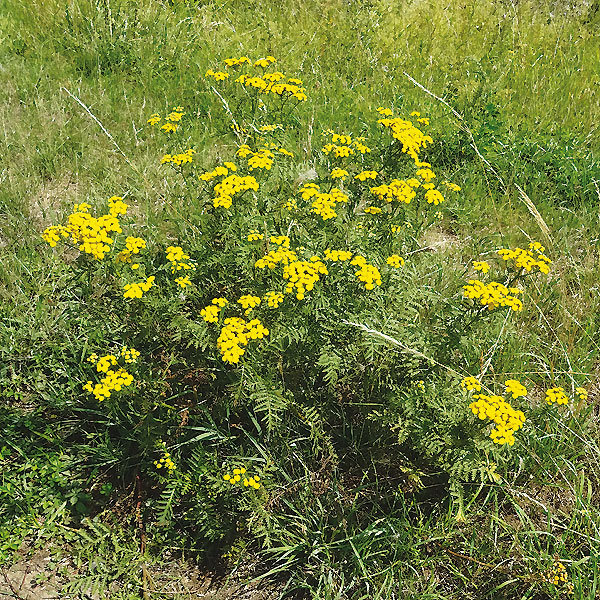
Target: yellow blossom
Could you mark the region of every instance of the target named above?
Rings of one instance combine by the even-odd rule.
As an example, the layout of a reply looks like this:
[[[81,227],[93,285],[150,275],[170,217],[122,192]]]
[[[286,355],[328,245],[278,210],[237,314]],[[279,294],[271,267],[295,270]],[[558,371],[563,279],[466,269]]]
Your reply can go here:
[[[514,311],[521,311],[523,307],[521,300],[514,295],[521,292],[515,288],[509,289],[499,282],[492,282],[485,284],[478,280],[470,280],[467,285],[463,286],[464,290],[464,297],[470,299],[476,299],[480,301],[481,305],[485,306],[490,310],[500,307],[509,307]]]
[[[495,423],[495,427],[490,431],[490,436],[495,443],[500,445],[507,444],[511,446],[515,443],[514,432],[521,428],[525,420],[525,416],[522,411],[513,409],[501,396],[490,396],[483,394],[473,396],[477,400],[471,404],[470,407],[473,413],[481,420],[490,419]]]
[[[144,281],[124,285],[124,292],[123,296],[128,299],[138,298],[142,298],[144,292],[149,291],[154,284],[155,276],[150,276]]]
[[[569,399],[565,393],[564,388],[560,387],[555,387],[547,390],[546,393],[546,399],[547,403],[551,405],[555,403],[559,405],[564,405],[568,404]]]
[[[187,287],[192,285],[192,283],[189,278],[188,276],[183,276],[175,279],[175,281],[180,287],[184,289]]]
[[[519,381],[512,379],[508,379],[510,380],[505,381],[506,391],[507,394],[511,394],[513,399],[527,395],[527,390]]]
[[[479,271],[485,274],[490,270],[490,265],[485,261],[475,261],[473,264],[473,268],[477,271]]]
[[[157,113],[153,113],[147,121],[147,123],[153,126],[160,122],[161,121],[161,117]]]
[[[469,391],[475,390],[476,391],[481,391],[481,384],[477,378],[470,376],[463,378],[460,386]]]
[[[394,268],[399,268],[405,264],[405,262],[404,258],[403,258],[398,255],[394,254],[390,256],[389,256],[386,261],[388,265],[392,266]]]
[[[284,299],[284,295],[280,292],[268,291],[264,297],[264,299],[267,303],[270,308],[276,308],[282,303]]]
[[[249,233],[247,237],[248,242],[249,241],[256,241],[264,239],[264,234],[261,233],[257,230],[252,229]]]
[[[368,179],[374,179],[377,177],[378,173],[377,171],[370,171],[366,170],[368,171],[363,171],[358,174],[354,178],[364,182]]]
[[[348,171],[345,170],[340,168],[335,168],[331,171],[331,175],[330,173],[332,179],[340,178],[344,178],[348,176]]]

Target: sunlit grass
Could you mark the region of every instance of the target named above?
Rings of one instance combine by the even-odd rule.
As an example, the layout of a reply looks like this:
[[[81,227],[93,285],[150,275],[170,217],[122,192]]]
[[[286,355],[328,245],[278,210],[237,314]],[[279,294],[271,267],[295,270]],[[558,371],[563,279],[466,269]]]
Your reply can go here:
[[[208,169],[235,153],[236,144],[214,128],[223,118],[203,75],[228,56],[274,54],[283,70],[299,73],[310,92],[310,106],[301,106],[291,119],[299,134],[289,136],[296,163],[281,167],[281,181],[296,182],[316,164],[321,131],[330,127],[359,135],[369,130],[376,107],[388,106],[405,115],[416,109],[432,118],[432,161],[462,187],[460,198],[419,244],[425,272],[407,265],[399,296],[406,300],[402,317],[434,322],[473,260],[488,260],[499,249],[541,238],[554,262],[550,278],[536,280],[528,290],[526,312],[476,331],[461,360],[484,369],[494,382],[520,376],[531,391],[532,415],[523,429],[531,443],[519,446],[519,459],[501,472],[501,481],[467,484],[464,499],[447,488],[447,479],[428,464],[404,455],[401,464],[388,464],[375,443],[372,456],[362,455],[372,425],[339,408],[338,428],[310,441],[326,455],[327,436],[344,445],[349,465],[362,465],[364,472],[342,468],[332,490],[325,465],[279,464],[283,485],[271,529],[254,532],[266,549],[260,574],[288,590],[300,589],[310,597],[435,598],[527,598],[560,596],[540,580],[557,555],[566,565],[576,598],[594,599],[599,583],[596,546],[600,541],[598,391],[598,278],[600,70],[598,13],[584,3],[570,10],[539,2],[458,3],[319,0],[257,3],[234,0],[217,2],[35,1],[25,3],[8,0],[0,22],[0,390],[12,409],[1,422],[3,478],[28,491],[21,497],[4,488],[3,523],[35,513],[44,496],[43,510],[68,526],[95,505],[77,494],[89,493],[101,505],[100,483],[137,448],[126,435],[122,444],[103,436],[104,414],[73,413],[50,434],[46,420],[72,409],[85,372],[72,370],[88,346],[124,333],[117,319],[98,325],[103,290],[97,290],[98,308],[83,302],[83,284],[69,277],[70,252],[48,254],[39,235],[47,226],[63,221],[75,202],[97,203],[117,193],[130,204],[138,234],[164,247],[186,236],[193,251],[201,249],[202,237],[191,221],[198,215],[180,178],[158,164],[163,152],[196,148],[195,159]],[[170,375],[190,368],[189,380],[204,390],[213,375],[193,372],[185,358],[158,349],[165,344],[182,344],[164,324],[188,318],[174,310],[147,322],[155,371]],[[146,121],[153,112],[165,113],[180,104],[193,116],[176,148],[164,148],[164,139],[150,134]],[[590,402],[569,412],[551,412],[544,404],[544,384],[590,388]],[[404,333],[398,315],[373,314],[371,326],[422,344],[418,331]],[[2,538],[2,560],[8,560],[23,536],[36,530],[27,518]],[[44,471],[35,492],[19,461],[44,469],[37,443],[44,438],[53,466]],[[149,524],[156,553],[162,545],[186,548],[176,534]],[[405,494],[392,505],[376,495],[385,478]],[[215,427],[198,433],[217,445],[229,433]],[[266,462],[270,447],[258,437],[246,440]],[[119,490],[123,497],[132,492],[131,472],[123,468]],[[232,545],[226,551],[244,560],[259,548]],[[168,383],[148,392],[177,401]],[[77,440],[88,465],[72,457],[71,440]],[[220,392],[240,394],[230,381],[218,381]],[[59,536],[50,519],[42,539]],[[70,484],[57,474],[68,469],[74,474]],[[464,500],[465,523],[454,519]],[[425,273],[428,288],[414,295]],[[123,518],[121,526],[136,529],[139,524]],[[57,444],[68,456],[53,459]],[[400,423],[386,444],[399,438]],[[410,355],[398,352],[398,361],[411,361]],[[59,500],[69,491],[67,509]],[[339,401],[351,402],[351,389]]]

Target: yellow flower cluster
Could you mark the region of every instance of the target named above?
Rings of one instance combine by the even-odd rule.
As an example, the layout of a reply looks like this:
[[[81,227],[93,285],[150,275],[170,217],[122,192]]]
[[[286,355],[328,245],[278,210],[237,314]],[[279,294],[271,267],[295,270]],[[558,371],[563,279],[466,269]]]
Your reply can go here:
[[[470,299],[476,299],[480,301],[481,305],[485,306],[490,310],[500,307],[509,307],[516,312],[522,310],[523,306],[521,300],[515,296],[523,292],[519,289],[514,287],[508,288],[498,282],[490,282],[487,285],[478,280],[470,280],[467,285],[463,286],[464,292],[464,297]]]
[[[288,236],[284,235],[279,235],[281,236],[271,236],[270,238],[270,242],[279,246],[281,246],[285,248],[289,248],[290,244],[290,239]]]
[[[370,171],[366,170],[368,171],[363,171],[355,176],[355,179],[359,179],[358,180],[363,182],[367,180],[368,179],[374,179],[377,177],[378,173],[377,171]]]
[[[118,364],[118,357],[113,354],[109,354],[99,357],[95,352],[88,357],[87,361],[95,365],[98,372],[107,372],[111,366],[114,366]],[[135,363],[140,355],[140,352],[133,348],[129,348],[124,345],[119,354],[120,357],[123,358],[126,363]]]
[[[320,216],[324,220],[334,218],[338,215],[334,209],[336,204],[348,201],[348,196],[337,188],[332,188],[329,193],[320,192],[319,185],[312,183],[307,183],[298,191],[304,200],[312,199],[311,212]]]
[[[490,264],[485,261],[474,261],[473,264],[473,268],[477,271],[479,271],[485,274],[490,270]]]
[[[253,170],[257,168],[269,170],[271,169],[273,163],[274,155],[268,147],[263,147],[257,151],[252,153],[248,161],[248,169]]]
[[[383,184],[376,187],[370,188],[370,192],[378,197],[381,201],[391,202],[394,200],[408,204],[415,198],[416,194],[412,186],[409,182],[402,180],[394,179],[388,184]]]
[[[43,233],[42,232],[42,237],[51,247],[55,247],[62,237],[68,237],[69,234],[65,227],[60,225],[58,226],[51,226],[45,229]]]
[[[587,400],[588,398],[588,392],[585,388],[581,387],[576,387],[574,392],[578,395],[581,400]]]
[[[67,225],[50,226],[42,234],[43,239],[52,247],[56,246],[61,237],[66,238],[70,236],[73,244],[77,245],[80,251],[91,255],[97,260],[102,260],[110,250],[111,245],[114,241],[110,234],[123,232],[117,216],[125,214],[128,207],[121,198],[115,196],[109,199],[109,213],[96,218],[89,214],[88,210],[92,207],[88,203],[74,204],[73,214],[68,215]]]
[[[267,68],[270,65],[276,62],[276,59],[272,56],[266,56],[268,57],[258,59],[254,62],[254,66],[257,67]]]
[[[258,319],[254,319],[248,322],[238,317],[232,317],[225,319],[223,327],[217,340],[217,345],[222,355],[223,361],[232,364],[238,363],[240,358],[245,352],[245,346],[252,340],[261,339],[270,333],[261,323]]]
[[[148,292],[154,284],[155,276],[150,276],[144,281],[131,283],[124,286],[124,292],[123,297],[129,299],[138,298],[142,298],[144,292]]]
[[[166,122],[161,126],[161,130],[168,132],[175,132],[178,128],[178,124],[184,114],[183,107],[179,106],[174,108],[170,114],[165,118]],[[151,126],[157,125],[161,120],[161,116],[157,113],[153,113],[147,121]]]
[[[193,159],[193,154],[195,154],[195,150],[189,148],[186,152],[178,154],[164,154],[160,162],[162,164],[172,163],[179,166],[187,163],[191,163]]]
[[[556,404],[560,405],[564,405],[568,404],[569,399],[565,393],[564,388],[560,387],[556,387],[546,390],[546,401],[549,405]]]
[[[429,118],[425,117],[421,117],[421,113],[417,112],[418,111],[414,111],[410,113],[410,117],[411,116],[417,117],[417,122],[424,125],[429,125]]]
[[[218,322],[218,319],[221,308],[217,306],[213,305],[208,305],[200,311],[201,315],[206,322],[214,322],[214,323]]]
[[[300,85],[292,81],[301,81],[296,79],[297,80],[288,79],[288,83],[276,83],[270,86],[270,92],[281,97],[291,97],[295,98],[301,102],[307,101],[307,97],[305,88]]]
[[[139,254],[140,250],[146,248],[146,242],[141,238],[129,236],[126,239],[126,245],[125,249],[120,252],[117,256],[117,261],[129,263],[133,254]],[[134,268],[138,268],[140,264],[136,264],[131,266]]]
[[[223,81],[228,78],[229,78],[229,73],[221,71],[216,71],[216,72],[211,69],[208,69],[205,74],[206,79],[207,78],[211,77],[213,78],[217,81]]]
[[[107,374],[100,381],[94,385],[92,381],[88,381],[83,387],[85,390],[93,394],[98,401],[102,401],[110,397],[112,391],[119,391],[124,387],[131,385],[133,382],[133,376],[123,369],[121,368],[116,371],[108,370]]]
[[[256,261],[255,266],[256,268],[265,269],[265,268],[274,269],[277,264],[281,263],[285,265],[297,260],[297,255],[293,250],[280,246],[276,250],[272,250],[266,255]]]
[[[251,230],[248,235],[247,237],[248,241],[256,241],[264,239],[264,234],[261,233],[257,230]]]
[[[563,587],[566,594],[570,595],[574,594],[574,587],[573,583],[569,582],[568,576],[566,568],[558,558],[555,558],[552,567],[546,572],[541,574],[544,580],[545,581],[556,587]]]
[[[92,394],[98,401],[102,401],[110,397],[113,391],[119,391],[124,387],[130,386],[133,382],[133,376],[124,369],[120,368],[114,370],[110,367],[118,365],[118,358],[113,354],[108,354],[101,357],[94,353],[86,361],[96,365],[96,370],[100,373],[106,373],[99,383],[94,384],[92,381],[87,381],[82,388]],[[121,351],[120,355],[126,363],[135,363],[140,354],[137,350],[124,346]]]
[[[175,279],[175,283],[179,286],[184,289],[187,287],[192,285],[192,283],[188,276],[181,276],[176,278]]]
[[[272,86],[272,84],[259,76],[252,76],[245,74],[241,74],[235,81],[247,87],[251,87],[256,89],[262,92],[268,93]]]
[[[89,362],[96,365],[97,371],[107,373],[110,367],[118,364],[118,358],[113,354],[109,354],[99,357],[95,352],[86,360]]]
[[[300,101],[306,101],[307,99],[301,80],[296,78],[288,78],[287,82],[281,81],[287,78],[282,72],[277,71],[273,72],[263,72],[262,76],[246,74],[242,74],[234,81],[246,87],[253,88],[264,94],[272,93],[284,98],[289,97],[293,97]],[[229,58],[225,60],[226,67],[235,67],[246,64],[266,69],[277,60],[272,56],[268,56],[257,60],[253,63],[248,57],[244,56],[239,58]],[[212,77],[218,80],[224,80],[230,77],[228,73],[219,71],[215,72],[210,68],[206,73],[206,77]]]
[[[372,214],[374,215],[382,213],[382,209],[378,207],[372,206],[369,206],[365,207],[364,212],[367,214]]]
[[[331,135],[331,142],[335,143],[339,143],[345,145],[349,145],[352,143],[352,139],[350,135],[344,134],[339,134],[334,132],[334,131],[330,129],[323,132],[323,135]]]
[[[394,254],[394,255],[389,256],[386,261],[388,265],[392,266],[394,268],[398,268],[402,267],[405,263],[404,259],[398,255]]]
[[[402,151],[410,156],[417,164],[419,160],[419,152],[433,142],[432,136],[426,135],[409,121],[398,118],[383,118],[376,121],[384,127],[390,129],[393,138],[398,140],[402,145]],[[387,117],[392,117],[391,109],[378,109],[379,113]]]
[[[157,469],[165,469],[168,474],[171,474],[176,468],[176,466],[172,460],[170,453],[164,451],[161,458],[157,460],[153,463]]]
[[[252,64],[252,62],[249,57],[245,56],[240,57],[236,59],[237,58],[229,58],[224,60],[225,64],[227,67],[238,66],[243,64],[246,63],[250,65]]]
[[[242,193],[248,190],[252,190],[257,191],[259,187],[258,183],[254,177],[250,176],[239,176],[232,173],[215,186],[214,190],[217,195],[213,199],[213,204],[216,209],[218,207],[231,208],[233,196],[238,193]]]
[[[336,158],[344,158],[349,156],[354,155],[354,150],[349,146],[344,146],[336,145],[329,143],[322,148],[322,152],[327,155],[332,152]]]
[[[449,188],[451,190],[456,192],[461,190],[461,187],[454,183],[446,181],[443,181],[442,184]]]
[[[425,182],[429,183],[432,179],[437,178],[435,174],[431,169],[429,163],[417,163],[425,167],[417,170],[416,175],[422,178]]]
[[[191,257],[185,253],[181,247],[177,246],[169,246],[166,250],[166,258],[171,264],[171,272],[174,273],[181,270],[193,270],[197,267],[192,261],[188,262]]]
[[[436,189],[428,189],[425,193],[425,198],[429,204],[433,204],[437,206],[439,204],[444,201],[443,195]]]
[[[270,291],[265,294],[264,299],[267,303],[268,307],[272,308],[276,308],[283,302],[284,298],[283,293]]]
[[[274,83],[279,81],[285,78],[285,76],[282,72],[276,71],[274,72],[268,73],[264,73],[263,75],[263,79],[269,82],[273,82]],[[272,131],[275,129],[268,129],[265,131]]]
[[[126,363],[131,364],[136,362],[140,355],[140,352],[133,348],[129,348],[126,346],[124,346],[121,351],[121,355]]]
[[[283,206],[286,210],[293,211],[299,210],[298,209],[298,205],[296,199],[291,198],[286,201]]]
[[[204,173],[199,176],[199,179],[203,181],[210,181],[219,176],[224,176],[228,175],[229,171],[234,172],[238,169],[235,164],[231,162],[225,162],[223,166],[217,166],[213,171],[209,171]]]
[[[283,278],[287,280],[286,293],[292,293],[295,291],[297,300],[304,299],[306,291],[311,291],[315,283],[320,279],[319,275],[328,275],[327,267],[317,256],[313,256],[309,261],[299,261],[297,260],[285,265],[283,271]]]
[[[338,250],[332,250],[328,248],[325,251],[325,259],[335,262],[339,261],[342,262],[351,260],[353,255],[350,251]]]
[[[223,479],[233,485],[240,483],[247,487],[251,487],[255,489],[260,489],[260,476],[244,477],[242,481],[242,476],[247,472],[245,467],[240,468],[234,468],[231,474],[227,473],[223,475]]]
[[[128,204],[124,203],[122,197],[114,196],[108,199],[109,211],[109,215],[116,217],[120,215],[124,216],[127,212]],[[80,210],[84,206],[90,209],[90,205],[86,203],[79,205]]]
[[[502,249],[497,252],[505,261],[514,260],[514,268],[518,271],[523,269],[529,273],[533,268],[537,268],[541,272],[545,274],[549,274],[549,265],[552,261],[548,257],[543,254],[545,248],[537,242],[533,242],[529,244],[529,249],[523,249],[519,248],[511,249]],[[534,257],[534,251],[537,255],[537,258]]]
[[[352,155],[357,151],[362,154],[371,152],[370,148],[363,144],[366,138],[361,136],[361,137],[352,138],[350,135],[336,133],[332,130],[325,130],[322,135],[330,136],[331,142],[326,144],[322,149],[322,152],[327,155],[333,152],[334,156],[338,158],[343,158]]]
[[[126,239],[126,247],[125,251],[131,254],[137,254],[142,249],[146,248],[146,242],[142,238],[129,236]]]
[[[238,302],[242,307],[245,311],[246,315],[250,314],[253,308],[257,307],[261,302],[260,297],[249,294],[250,295],[244,295],[239,298]]]
[[[185,113],[182,111],[184,110],[182,106],[178,106],[173,109],[172,112],[167,115],[166,119],[169,121],[173,122],[177,122],[181,121],[182,117]]]
[[[345,170],[337,167],[332,170],[330,175],[332,179],[337,179],[337,178],[341,179],[346,177],[350,174]]]
[[[159,114],[158,113],[154,113],[148,118],[147,123],[153,126],[160,122],[161,118]]]
[[[475,390],[476,391],[481,391],[481,384],[477,378],[470,376],[463,378],[461,383],[461,387],[469,391]]]
[[[359,270],[355,274],[360,281],[364,283],[367,290],[373,290],[375,285],[380,286],[382,282],[379,270],[373,265],[368,264],[364,257],[357,255],[351,262],[351,264],[359,267]]]
[[[221,297],[211,299],[212,304],[207,306],[200,311],[201,315],[206,322],[211,322],[215,323],[218,322],[219,314],[222,308],[228,303],[228,299]]]
[[[527,395],[527,390],[518,380],[510,379],[505,381],[506,391],[505,393],[512,395],[512,398],[515,399],[519,397],[523,397]]]
[[[489,419],[495,423],[496,427],[490,432],[490,436],[494,442],[501,445],[506,444],[513,445],[515,440],[514,437],[514,432],[521,428],[525,420],[525,416],[523,412],[519,410],[514,410],[501,396],[477,394],[473,397],[477,400],[470,404],[471,411],[482,420]]]

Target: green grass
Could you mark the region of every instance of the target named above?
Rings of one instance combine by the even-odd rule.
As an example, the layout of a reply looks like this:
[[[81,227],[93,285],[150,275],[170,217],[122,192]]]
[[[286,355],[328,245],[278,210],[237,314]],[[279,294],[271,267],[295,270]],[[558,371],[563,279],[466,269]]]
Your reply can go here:
[[[0,559],[10,563],[24,541],[55,545],[80,558],[79,591],[90,582],[148,585],[139,574],[143,561],[159,561],[169,551],[230,570],[253,560],[260,562],[253,577],[276,584],[281,592],[321,598],[537,599],[562,597],[536,575],[560,556],[574,585],[574,599],[591,600],[598,594],[600,431],[598,415],[599,286],[600,114],[600,12],[597,1],[569,7],[542,1],[459,3],[319,0],[254,3],[242,0],[150,2],[98,0],[3,1],[0,19],[0,395],[4,407],[0,425]],[[206,70],[238,55],[278,57],[278,67],[303,78],[310,101],[299,107],[285,143],[298,157],[281,175],[287,186],[317,162],[322,129],[372,134],[374,109],[388,105],[404,116],[416,109],[431,117],[431,163],[463,189],[420,245],[436,249],[422,253],[418,268],[408,264],[397,287],[394,313],[373,310],[369,325],[424,353],[434,351],[446,367],[484,369],[494,381],[520,377],[532,391],[523,439],[499,464],[488,456],[487,469],[499,468],[501,482],[486,473],[457,492],[435,460],[403,442],[399,413],[385,413],[373,387],[380,419],[351,404],[357,375],[340,339],[335,366],[324,352],[322,377],[311,380],[316,396],[324,401],[328,384],[337,386],[341,400],[314,416],[293,393],[308,383],[313,371],[286,373],[287,398],[277,400],[299,417],[285,434],[279,429],[289,416],[278,409],[242,413],[242,385],[197,366],[205,339],[183,302],[134,316],[145,324],[143,333],[110,311],[108,295],[98,284],[92,295],[76,276],[70,251],[51,251],[39,236],[45,227],[62,221],[75,202],[99,203],[116,193],[132,205],[136,233],[160,246],[186,239],[198,254],[204,242],[194,225],[196,214],[180,178],[158,167],[160,155],[172,149],[146,126],[148,115],[182,104],[191,117],[179,145],[197,148],[196,160],[208,170],[235,152],[235,138],[225,135],[222,113],[203,76]],[[184,487],[171,490],[175,503],[164,500],[170,488],[149,478],[145,465],[152,457],[133,433],[143,416],[126,404],[118,417],[81,403],[81,384],[86,378],[85,356],[106,342],[137,337],[147,342],[147,396],[161,399],[170,437],[189,425],[178,452],[201,472],[194,501],[212,506],[215,514],[185,504],[191,492]],[[533,238],[544,242],[554,262],[550,277],[528,286],[527,308],[522,314],[477,325],[446,348],[432,333],[443,331],[449,299],[467,275],[464,265]],[[206,482],[220,452],[242,460],[249,450],[280,486],[267,505],[212,504],[215,492]],[[420,358],[365,335],[359,361],[376,361],[381,379],[401,366],[427,380]],[[583,385],[591,391],[587,404],[560,412],[544,406],[544,390],[552,385]],[[447,370],[433,368],[428,393],[448,403],[453,394]],[[255,401],[264,395],[268,375],[250,367]],[[220,394],[236,399],[228,409],[197,405]],[[141,544],[135,501],[141,498],[146,540]],[[93,554],[105,556],[105,572],[94,573],[89,565]],[[412,399],[398,391],[397,410]],[[321,352],[319,344],[306,342],[306,352]],[[463,500],[465,522],[454,519]],[[144,422],[150,440],[153,422]]]

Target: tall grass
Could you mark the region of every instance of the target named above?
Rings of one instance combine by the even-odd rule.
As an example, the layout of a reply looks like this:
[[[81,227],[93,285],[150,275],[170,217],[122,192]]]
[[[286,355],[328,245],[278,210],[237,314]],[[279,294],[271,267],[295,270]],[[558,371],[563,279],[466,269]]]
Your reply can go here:
[[[432,118],[433,158],[462,188],[462,199],[421,244],[429,249],[429,306],[443,306],[444,293],[461,277],[460,268],[474,256],[485,257],[499,246],[541,237],[540,219],[548,228],[555,275],[530,290],[530,309],[522,317],[482,329],[467,351],[469,363],[486,365],[493,377],[521,375],[532,381],[534,402],[543,403],[542,381],[572,386],[585,380],[590,388],[590,404],[536,426],[527,437],[533,441],[499,483],[471,487],[464,499],[466,523],[454,521],[459,499],[430,465],[406,461],[381,470],[404,494],[393,506],[375,495],[368,462],[385,463],[381,447],[373,445],[373,456],[360,456],[360,441],[372,435],[368,425],[344,420],[335,435],[356,441],[345,448],[355,464],[365,464],[365,485],[359,472],[347,471],[317,511],[301,469],[281,475],[304,492],[279,499],[280,512],[269,530],[275,538],[257,575],[280,584],[282,590],[326,598],[558,598],[539,578],[557,554],[568,567],[576,599],[597,597],[599,527],[598,322],[600,160],[600,13],[597,2],[562,5],[557,2],[465,2],[317,0],[255,3],[244,0],[148,2],[97,0],[4,0],[0,21],[0,389],[7,407],[0,431],[3,467],[2,558],[8,560],[23,538],[35,532],[35,517],[53,515],[40,538],[60,539],[55,519],[70,527],[85,514],[122,501],[131,492],[130,481],[110,479],[127,451],[99,438],[100,422],[75,413],[78,384],[69,370],[74,351],[118,333],[116,320],[101,327],[82,307],[79,288],[65,293],[69,276],[62,263],[41,249],[40,230],[62,219],[73,203],[121,194],[136,207],[134,218],[141,234],[163,242],[176,238],[187,227],[170,219],[187,215],[188,203],[182,184],[156,167],[163,146],[144,127],[148,114],[181,104],[198,118],[186,134],[207,167],[232,151],[232,143],[215,137],[216,108],[203,79],[206,69],[232,55],[275,55],[284,69],[297,71],[311,91],[311,104],[296,117],[308,125],[295,140],[301,168],[288,174],[292,181],[314,165],[321,130],[331,127],[358,133],[366,130],[375,108],[388,105],[405,114],[417,109]],[[156,525],[154,547],[189,547]],[[239,539],[227,548],[230,557],[249,557]],[[130,506],[120,525],[133,531],[138,525]],[[99,534],[97,545],[110,565],[110,547]],[[407,274],[407,286],[417,287],[420,274]],[[43,469],[37,491],[31,473]],[[159,356],[164,371],[172,367],[167,356]],[[259,452],[267,452],[259,440],[251,440]],[[215,427],[207,439],[225,435]]]

